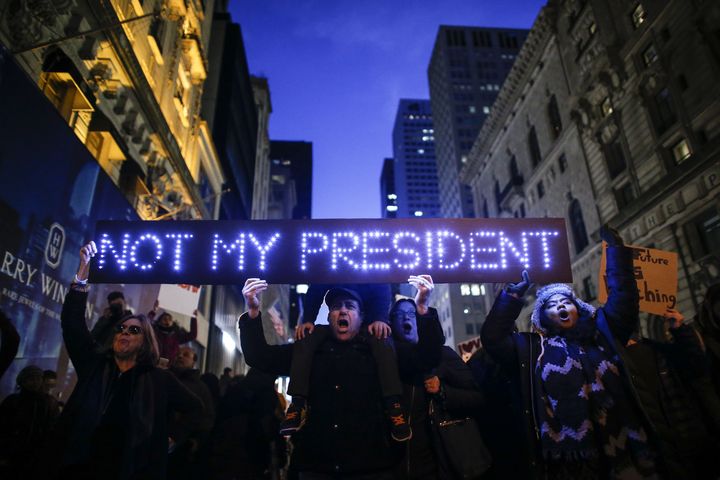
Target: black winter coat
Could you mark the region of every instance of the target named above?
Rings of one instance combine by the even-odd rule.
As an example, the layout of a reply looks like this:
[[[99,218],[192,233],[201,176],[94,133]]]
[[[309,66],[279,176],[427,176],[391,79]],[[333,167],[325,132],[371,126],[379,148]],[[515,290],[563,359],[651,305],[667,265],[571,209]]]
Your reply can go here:
[[[402,451],[402,445],[391,440],[387,421],[384,412],[376,363],[368,345],[359,336],[350,341],[340,342],[330,336],[315,353],[310,378],[309,412],[307,424],[293,437],[295,443],[290,466],[297,471],[344,475],[390,471],[398,462]],[[251,319],[245,313],[239,320],[242,348],[248,364],[265,372],[277,375],[289,375],[293,344],[268,346],[263,334],[261,317]],[[419,362],[430,367],[437,362],[444,339],[436,311],[431,308],[429,314],[418,319],[419,344],[411,346],[397,346],[399,364],[406,366]]]
[[[420,371],[401,367],[400,373],[403,384],[403,403],[408,408],[410,424],[413,432],[412,438],[405,443],[405,456],[402,463],[396,469],[396,477],[402,479],[449,479],[453,477],[441,452],[441,446],[430,424],[429,409],[430,400],[436,397],[453,417],[462,418],[475,415],[483,403],[483,395],[479,390],[470,369],[451,347],[442,346],[440,362],[435,369]],[[436,396],[427,393],[424,386],[425,376],[437,375],[441,383],[442,395]]]
[[[525,432],[524,439],[528,446],[518,450],[519,456],[517,462],[524,462],[534,478],[542,478],[544,474],[541,458],[538,423],[535,412],[535,399],[539,386],[536,381],[535,368],[540,351],[540,336],[535,333],[514,333],[515,321],[523,308],[524,302],[509,295],[503,291],[497,298],[483,325],[481,339],[483,346],[496,362],[502,365],[512,379],[518,382],[520,394],[518,409],[524,417]],[[626,344],[639,323],[639,295],[633,273],[632,250],[624,247],[608,247],[607,252],[607,264],[606,268],[609,296],[605,305],[597,310],[595,318],[597,328],[611,346],[615,348],[623,359],[622,347]],[[623,370],[623,376],[629,397],[641,408],[639,397],[627,374]],[[520,453],[527,455],[521,459]]]
[[[168,443],[167,419],[170,410],[188,412],[202,407],[202,402],[188,390],[169,372],[150,365],[138,365],[122,374],[131,376],[129,415],[127,422],[127,435],[123,442],[123,451],[102,452],[103,445],[93,444],[94,434],[103,417],[103,404],[107,402],[107,385],[120,375],[113,357],[98,352],[85,322],[85,308],[87,300],[87,292],[78,290],[73,285],[66,296],[61,315],[61,322],[65,345],[78,377],[78,382],[60,418],[54,447],[61,445],[61,466],[81,466],[83,472],[94,467],[95,455],[112,454],[121,458],[118,471],[110,471],[104,467],[95,472],[97,478],[148,479],[165,479]]]

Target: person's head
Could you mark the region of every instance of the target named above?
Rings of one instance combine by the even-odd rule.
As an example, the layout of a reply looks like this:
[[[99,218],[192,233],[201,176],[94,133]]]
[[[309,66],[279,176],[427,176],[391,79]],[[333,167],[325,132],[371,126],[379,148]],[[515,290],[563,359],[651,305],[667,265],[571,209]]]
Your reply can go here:
[[[55,371],[51,370],[45,370],[43,373],[43,391],[49,395],[57,385],[57,375]]]
[[[350,289],[338,288],[332,288],[325,294],[325,303],[329,309],[328,320],[333,336],[340,341],[348,341],[352,339],[359,333],[362,322],[362,299],[358,293]]]
[[[389,313],[390,324],[395,340],[410,343],[417,343],[419,339],[417,327],[416,308],[415,302],[409,298],[398,300],[392,307]]]
[[[565,284],[550,284],[538,290],[536,302],[531,318],[534,328],[542,333],[561,334],[572,330],[586,320],[590,320],[594,314],[595,308],[579,299],[572,288]]]
[[[181,346],[178,350],[176,357],[174,360],[174,367],[181,369],[192,369],[197,361],[197,355],[191,347],[185,346]]]
[[[231,377],[232,375],[232,369],[229,367],[225,367],[223,370],[223,375]]]
[[[107,299],[109,308],[112,314],[118,316],[123,315],[126,309],[126,304],[123,292],[119,291],[113,291],[108,294]]]
[[[112,352],[116,359],[125,360],[130,360],[134,359],[138,364],[144,364],[155,365],[159,357],[159,351],[157,341],[152,327],[150,323],[144,315],[129,315],[116,325],[112,345]]]
[[[33,365],[30,365],[23,368],[18,374],[16,378],[16,383],[21,392],[41,393],[43,389],[43,370],[38,367]]]
[[[167,312],[163,312],[158,319],[158,324],[163,327],[168,328],[172,326],[173,324],[173,318],[171,314]]]

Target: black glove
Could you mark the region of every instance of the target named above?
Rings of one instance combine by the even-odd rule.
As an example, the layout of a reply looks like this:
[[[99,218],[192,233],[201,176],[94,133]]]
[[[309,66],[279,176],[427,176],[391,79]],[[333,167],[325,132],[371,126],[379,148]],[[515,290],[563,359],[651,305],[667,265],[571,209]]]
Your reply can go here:
[[[624,242],[622,238],[618,232],[607,224],[604,224],[600,229],[599,233],[602,240],[606,242],[610,246],[623,246]]]
[[[516,295],[518,298],[523,297],[529,288],[531,284],[529,276],[527,270],[523,270],[522,275],[523,281],[516,283],[510,283],[506,285],[505,290],[508,294]]]

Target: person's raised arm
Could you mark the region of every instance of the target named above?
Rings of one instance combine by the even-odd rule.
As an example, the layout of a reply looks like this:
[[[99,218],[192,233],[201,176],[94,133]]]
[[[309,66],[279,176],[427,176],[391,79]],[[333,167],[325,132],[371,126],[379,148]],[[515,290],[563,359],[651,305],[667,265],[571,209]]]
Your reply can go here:
[[[260,294],[267,289],[268,285],[266,281],[258,278],[248,278],[245,283],[242,291],[245,299],[247,310],[240,318],[238,322],[240,330],[241,347],[247,364],[269,374],[282,375],[289,375],[292,356],[292,345],[268,345],[264,335],[260,310]]]
[[[429,300],[435,285],[430,275],[414,275],[409,277],[408,282],[417,289],[415,297],[417,320],[418,343],[414,344],[405,342],[395,342],[400,372],[410,372],[427,373],[439,364],[444,340],[444,333],[438,317],[437,311],[429,306]]]
[[[79,375],[84,374],[84,368],[95,356],[96,345],[92,338],[85,321],[85,314],[88,292],[87,284],[90,260],[98,252],[95,243],[91,241],[80,249],[80,263],[74,281],[69,289],[64,301],[61,314],[61,325],[65,344],[70,358]]]
[[[197,316],[198,312],[196,308],[191,316],[190,323],[190,330],[189,332],[183,329],[179,330],[179,343],[184,343],[189,342],[196,339],[197,335]]]
[[[607,254],[606,271],[608,294],[608,300],[602,308],[608,323],[609,328],[622,345],[625,345],[638,326],[639,320],[639,295],[636,281],[634,277],[633,256],[632,249],[625,246],[623,240],[617,231],[605,224],[600,230],[600,236],[607,244]]]
[[[521,282],[507,284],[497,297],[483,324],[481,331],[481,340],[483,347],[493,359],[507,369],[512,370],[517,369],[517,361],[514,343],[512,337],[515,330],[515,322],[524,305],[523,298],[531,284],[528,272],[523,269]]]

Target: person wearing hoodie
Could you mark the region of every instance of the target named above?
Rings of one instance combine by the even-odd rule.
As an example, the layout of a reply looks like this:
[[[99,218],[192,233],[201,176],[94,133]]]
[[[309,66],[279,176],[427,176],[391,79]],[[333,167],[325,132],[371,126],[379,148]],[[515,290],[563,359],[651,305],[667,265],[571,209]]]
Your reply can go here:
[[[572,287],[564,284],[550,284],[538,290],[531,318],[533,333],[514,333],[515,321],[524,305],[522,298],[530,286],[529,274],[524,270],[522,282],[507,285],[497,298],[482,327],[481,340],[490,355],[507,370],[520,385],[525,421],[528,458],[517,460],[527,462],[535,478],[577,479],[582,478],[658,478],[657,458],[646,419],[631,381],[623,366],[621,353],[639,323],[639,295],[633,272],[633,255],[617,232],[606,226],[600,230],[601,238],[608,243],[606,272],[609,297],[605,305],[597,309],[577,297]]]

